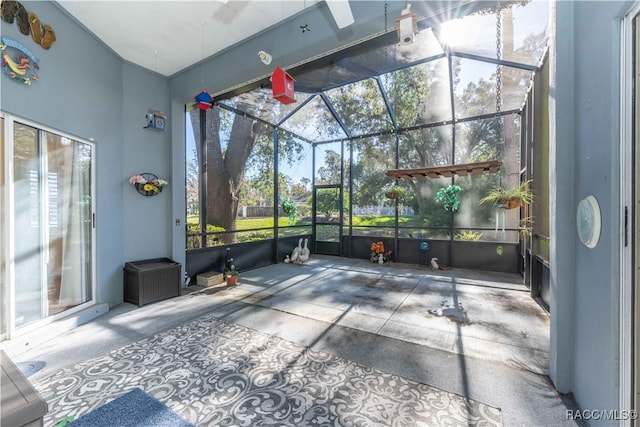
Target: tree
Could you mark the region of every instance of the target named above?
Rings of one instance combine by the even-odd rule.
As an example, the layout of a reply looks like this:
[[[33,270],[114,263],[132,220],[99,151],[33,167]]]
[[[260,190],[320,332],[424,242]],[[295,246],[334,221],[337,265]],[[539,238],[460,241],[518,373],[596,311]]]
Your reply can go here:
[[[186,193],[187,215],[194,215],[199,213],[199,189],[198,158],[195,148],[192,155],[187,161],[186,170]]]
[[[326,150],[325,155],[325,161],[324,165],[319,167],[317,173],[318,179],[316,184],[337,184],[341,183],[341,154],[333,150]]]
[[[329,221],[333,215],[339,212],[339,207],[340,199],[338,195],[339,189],[335,188],[336,189],[318,189],[316,192],[316,211],[324,215],[326,220]]]
[[[274,204],[273,179],[274,145],[272,128],[262,122],[248,118],[214,106],[207,111],[193,110],[189,113],[196,143],[196,157],[187,168],[188,182],[206,181],[207,203],[204,223],[229,231],[236,229],[236,219],[240,202],[244,200],[248,204],[255,204],[255,200],[264,200]],[[300,160],[303,152],[303,145],[288,133],[280,132],[278,136],[279,144],[279,160],[292,164]],[[200,148],[200,123],[204,120],[206,142],[205,159],[205,168],[201,171],[199,165],[202,154]],[[290,186],[290,179],[280,173],[279,180],[279,188],[285,190]],[[235,233],[220,235],[221,243],[235,243]],[[248,109],[249,105],[238,102],[233,105],[240,111]]]
[[[196,141],[197,153],[199,160],[204,153],[205,169],[200,171],[202,178],[206,181],[207,197],[206,223],[221,227],[227,230],[234,230],[237,213],[239,196],[242,190],[247,162],[260,137],[264,135],[268,128],[264,123],[230,113],[223,115],[220,108],[215,107],[208,110],[191,110],[190,116]],[[201,124],[204,120],[206,144],[205,153],[200,152]],[[231,243],[235,241],[235,234],[223,234],[220,238],[223,243]],[[224,150],[221,143],[221,131],[228,132],[228,143]],[[248,105],[239,104],[238,108],[248,108]]]

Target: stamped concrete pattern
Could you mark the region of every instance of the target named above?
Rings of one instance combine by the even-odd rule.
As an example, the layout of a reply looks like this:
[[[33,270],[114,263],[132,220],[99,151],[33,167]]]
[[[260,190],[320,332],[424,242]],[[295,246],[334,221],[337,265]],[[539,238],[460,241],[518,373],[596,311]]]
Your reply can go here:
[[[209,314],[189,323],[113,351],[107,355],[63,369],[38,382],[37,387],[51,409],[44,420],[48,426],[68,416],[77,418],[136,388],[141,388],[197,426],[256,426],[267,425],[290,426],[386,426],[429,427],[459,425],[489,427],[502,425],[500,410],[476,401],[369,367],[323,352],[310,349],[242,326],[225,323]]]

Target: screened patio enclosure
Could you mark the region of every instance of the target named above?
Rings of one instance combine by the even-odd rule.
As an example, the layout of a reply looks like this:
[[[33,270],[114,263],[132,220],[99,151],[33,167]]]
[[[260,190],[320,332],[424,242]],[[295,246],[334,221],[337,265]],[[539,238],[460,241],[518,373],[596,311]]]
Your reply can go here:
[[[187,272],[191,275],[223,267],[226,248],[230,248],[239,270],[281,262],[303,238],[308,240],[310,252],[369,259],[372,243],[382,241],[390,260],[428,265],[431,258],[437,257],[442,265],[510,272],[522,271],[533,219],[531,205],[516,209],[500,209],[480,201],[494,187],[510,188],[531,179],[535,182],[528,144],[540,135],[534,134],[534,117],[526,108],[540,84],[534,83],[543,68],[548,38],[548,2],[531,0],[478,11],[457,20],[439,17],[419,22],[413,44],[398,44],[394,18],[388,16],[388,31],[362,43],[287,70],[295,81],[295,102],[286,105],[274,99],[268,77],[218,97],[210,110],[187,107]],[[387,171],[450,166],[452,171],[435,177],[395,179]],[[459,185],[459,208],[453,212],[436,200],[437,190]],[[456,173],[455,165],[498,161],[499,169],[483,173]]]

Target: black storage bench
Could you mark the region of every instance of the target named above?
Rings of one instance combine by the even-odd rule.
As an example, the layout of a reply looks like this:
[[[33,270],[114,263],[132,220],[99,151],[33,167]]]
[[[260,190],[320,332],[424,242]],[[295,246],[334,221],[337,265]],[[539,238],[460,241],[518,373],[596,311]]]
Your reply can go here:
[[[124,301],[133,303],[140,306],[180,295],[181,283],[180,276],[181,268],[181,264],[168,258],[155,258],[146,260],[127,262],[124,268]]]

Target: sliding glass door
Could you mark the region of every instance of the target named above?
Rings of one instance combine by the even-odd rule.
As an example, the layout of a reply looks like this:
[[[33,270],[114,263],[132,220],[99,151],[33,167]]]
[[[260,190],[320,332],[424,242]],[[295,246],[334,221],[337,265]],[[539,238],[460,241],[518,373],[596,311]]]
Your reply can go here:
[[[12,220],[13,236],[13,325],[17,329],[78,306],[92,299],[93,279],[93,208],[92,187],[93,145],[81,142],[22,123],[13,122],[13,216]]]

